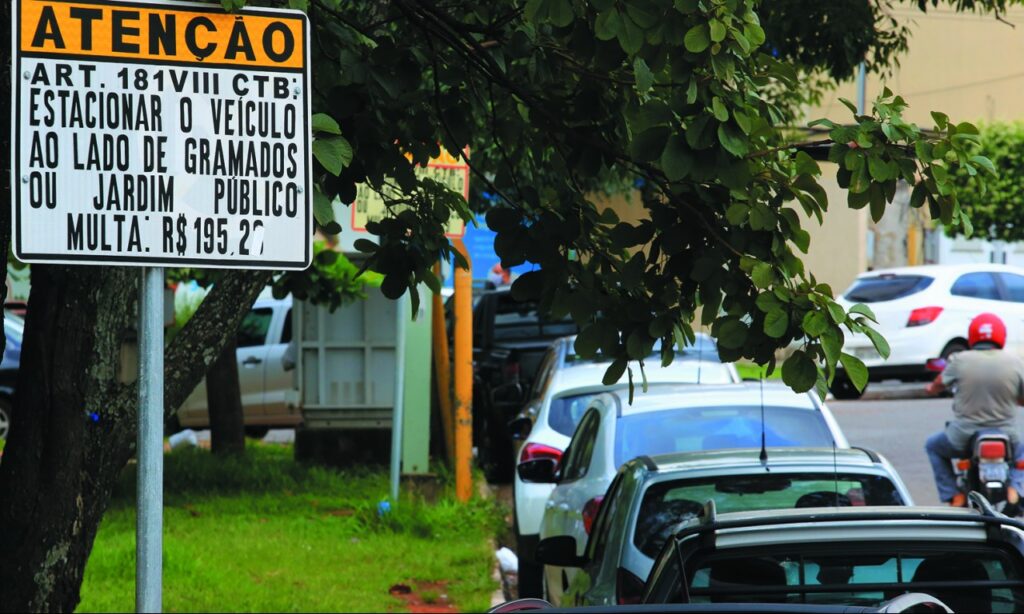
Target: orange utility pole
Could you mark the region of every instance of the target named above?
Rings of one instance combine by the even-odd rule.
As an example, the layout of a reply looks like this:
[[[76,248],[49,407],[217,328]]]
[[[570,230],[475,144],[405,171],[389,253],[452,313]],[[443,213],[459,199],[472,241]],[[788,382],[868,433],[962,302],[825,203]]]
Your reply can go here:
[[[449,349],[445,318],[444,303],[440,293],[434,293],[433,297],[432,320],[433,354],[440,411],[445,447],[449,462],[453,464],[455,460],[454,437],[454,421],[452,413],[451,378],[451,370]],[[433,269],[436,275],[440,274],[440,264],[436,264]]]
[[[454,272],[454,360],[455,416],[455,462],[456,494],[459,501],[466,502],[472,497],[471,465],[472,461],[472,396],[473,374],[472,321],[472,277],[470,256],[461,238],[453,240],[454,246],[466,260],[468,269],[455,266]]]

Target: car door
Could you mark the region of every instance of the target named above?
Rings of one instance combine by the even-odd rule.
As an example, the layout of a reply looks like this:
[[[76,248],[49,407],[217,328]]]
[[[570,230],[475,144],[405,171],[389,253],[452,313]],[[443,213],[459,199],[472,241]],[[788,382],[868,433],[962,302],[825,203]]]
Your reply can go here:
[[[578,528],[582,525],[582,507],[579,481],[586,476],[600,428],[600,413],[592,408],[583,417],[563,457],[563,462],[559,470],[558,484],[546,503],[542,531],[542,537],[561,535],[573,536],[577,541],[577,552],[581,554],[586,544],[585,533]],[[548,597],[557,605],[575,573],[574,569],[545,565],[545,577],[547,581]]]
[[[997,274],[1001,287],[1004,306],[1002,308],[1009,317],[1004,317],[1004,322],[1007,327],[1007,349],[1012,349],[1020,355],[1024,355],[1024,275],[1003,272]]]
[[[266,306],[253,308],[243,319],[239,327],[236,353],[243,410],[247,424],[251,418],[258,422],[264,421],[265,413],[264,398],[266,369],[269,357],[269,348],[266,343],[273,318],[273,307]]]
[[[284,357],[292,338],[292,307],[287,301],[275,308],[275,317],[277,321],[272,327],[266,345],[267,357],[264,366],[264,385],[263,410],[268,419],[268,423],[279,425],[297,424],[300,420],[300,415],[294,407],[290,408],[287,399],[292,386],[292,373],[284,369]]]

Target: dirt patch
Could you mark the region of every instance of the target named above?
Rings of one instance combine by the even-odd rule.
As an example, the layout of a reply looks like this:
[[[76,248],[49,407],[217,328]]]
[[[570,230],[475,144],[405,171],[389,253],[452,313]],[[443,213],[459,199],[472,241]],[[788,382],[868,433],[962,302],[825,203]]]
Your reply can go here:
[[[459,611],[449,600],[447,593],[447,582],[414,581],[408,584],[402,583],[393,585],[389,590],[390,594],[405,603],[409,612],[416,614],[440,614],[455,613]]]

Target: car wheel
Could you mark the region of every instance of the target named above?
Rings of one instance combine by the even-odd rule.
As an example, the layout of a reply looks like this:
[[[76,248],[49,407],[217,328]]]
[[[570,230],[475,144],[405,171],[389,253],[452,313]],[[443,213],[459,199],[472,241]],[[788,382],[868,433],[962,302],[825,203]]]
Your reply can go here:
[[[867,388],[867,385],[865,385],[864,391],[859,391],[849,378],[842,374],[837,373],[830,388],[833,395],[837,400],[854,400],[859,399]]]
[[[10,428],[12,411],[12,405],[10,400],[6,398],[0,398],[0,440],[6,440]]]
[[[969,349],[966,343],[958,340],[953,340],[946,345],[940,354],[941,358],[947,360],[952,355]]]

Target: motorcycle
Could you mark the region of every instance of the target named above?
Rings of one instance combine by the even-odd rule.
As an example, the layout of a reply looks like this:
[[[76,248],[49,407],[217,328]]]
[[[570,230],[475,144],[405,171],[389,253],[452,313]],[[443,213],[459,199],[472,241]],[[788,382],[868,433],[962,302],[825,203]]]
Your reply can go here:
[[[955,458],[951,460],[957,480],[958,490],[966,497],[972,491],[980,493],[999,511],[1011,517],[1020,515],[1020,503],[1010,506],[1007,502],[1007,490],[1010,485],[1010,478],[1012,469],[1024,469],[1024,461],[1015,461],[1013,442],[1009,434],[998,428],[983,428],[974,433],[962,458]],[[928,360],[926,367],[930,371],[940,373],[945,369],[946,361],[942,359]]]

